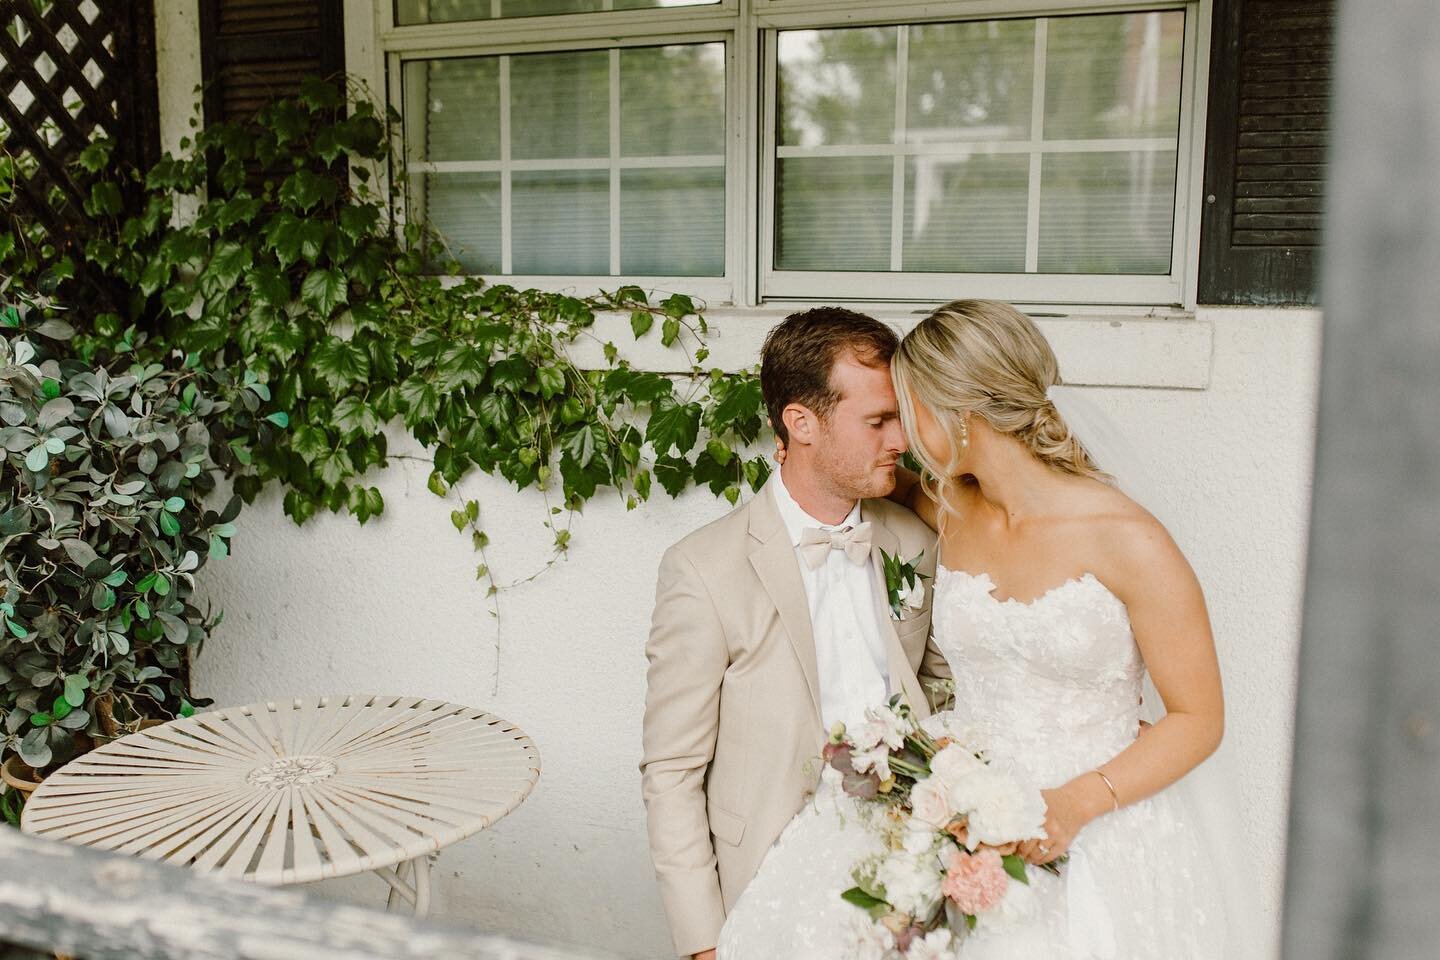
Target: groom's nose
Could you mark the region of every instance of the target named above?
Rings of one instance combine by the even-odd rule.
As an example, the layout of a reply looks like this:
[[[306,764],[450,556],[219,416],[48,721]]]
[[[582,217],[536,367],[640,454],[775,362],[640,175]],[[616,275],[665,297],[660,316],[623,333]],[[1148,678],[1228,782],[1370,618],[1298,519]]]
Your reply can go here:
[[[907,442],[902,423],[898,417],[888,421],[888,427],[885,438],[885,449],[898,455],[904,453],[908,448]]]

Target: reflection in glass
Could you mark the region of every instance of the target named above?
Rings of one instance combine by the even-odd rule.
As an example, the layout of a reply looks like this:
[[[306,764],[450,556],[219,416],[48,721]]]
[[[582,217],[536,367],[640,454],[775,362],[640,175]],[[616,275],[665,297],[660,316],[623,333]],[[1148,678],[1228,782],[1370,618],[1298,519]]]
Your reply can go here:
[[[811,31],[787,31],[780,34],[778,44],[780,125],[779,144],[809,147],[837,144],[875,144],[892,142],[894,130],[897,43],[898,27]]]
[[[395,0],[395,23],[400,26],[433,23],[607,11],[712,5],[721,0]]]
[[[501,224],[500,177],[498,173],[470,173],[466,174],[427,174],[417,179],[424,195],[415,198],[416,206],[422,206],[428,212],[428,221],[444,241],[449,255],[460,263],[464,272],[470,274],[496,273],[501,269]]]
[[[725,149],[725,67],[723,43],[624,49],[620,51],[620,115],[622,156],[724,155]]]
[[[645,276],[723,276],[725,262],[725,188],[723,168],[624,170],[620,176],[621,274]]]
[[[512,157],[517,159],[603,157],[609,154],[609,51],[600,50],[510,57],[510,109]]]
[[[1175,152],[1143,152],[1050,154],[1043,159],[1040,205],[1039,271],[1053,273],[1138,274],[1167,274],[1170,270],[1174,202]]]
[[[412,61],[403,64],[404,101],[412,107],[405,118],[407,142],[413,159],[431,161],[496,160],[500,157],[499,57]],[[423,113],[410,112],[423,103]]]
[[[778,161],[775,264],[778,269],[805,270],[889,270],[890,264],[892,161],[888,158],[788,159]]]
[[[1183,11],[1064,17],[1049,19],[1046,64],[1045,138],[1068,139],[1134,137],[1175,137],[1178,128],[1184,27]]]
[[[997,273],[1025,271],[1029,164],[1028,154],[974,155],[966,156],[922,156],[907,161],[903,258],[902,269],[909,271]]]
[[[517,274],[557,275],[603,275],[609,273],[609,171],[561,171],[516,172],[512,176],[513,272]]]
[[[916,25],[908,27],[906,141],[916,143],[1030,138],[1035,23],[1032,19],[947,24]]]

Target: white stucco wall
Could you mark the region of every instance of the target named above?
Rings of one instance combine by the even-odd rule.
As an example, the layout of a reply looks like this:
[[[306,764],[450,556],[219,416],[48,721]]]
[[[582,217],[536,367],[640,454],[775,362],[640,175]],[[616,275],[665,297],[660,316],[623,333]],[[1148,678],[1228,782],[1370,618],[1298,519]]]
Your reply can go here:
[[[195,690],[224,704],[347,691],[392,692],[442,698],[489,709],[524,727],[541,749],[543,776],[531,799],[495,828],[447,850],[440,859],[436,913],[446,919],[517,935],[589,944],[629,957],[660,958],[670,953],[648,857],[637,769],[645,671],[643,649],[659,557],[670,542],[729,508],[704,491],[691,491],[674,503],[663,495],[634,513],[603,497],[576,519],[571,556],[535,582],[503,594],[501,621],[492,620],[468,542],[449,525],[450,504],[426,491],[424,465],[399,461],[374,479],[386,498],[386,514],[363,528],[344,517],[323,516],[298,529],[283,517],[273,489],[242,514],[232,558],[206,567],[201,587],[227,617],[195,665]],[[1228,744],[1240,771],[1241,822],[1270,905],[1278,916],[1319,346],[1319,314],[1312,310],[1202,309],[1182,330],[1156,341],[1141,330],[1115,349],[1093,347],[1105,324],[1047,325],[1064,369],[1092,370],[1089,383],[1187,383],[1187,387],[1095,387],[1095,393],[1174,481],[1168,512],[1206,588],[1226,676],[1231,712]],[[482,476],[462,485],[483,503],[494,565],[502,581],[530,573],[549,551],[541,498]],[[732,319],[721,332],[727,349],[751,361],[763,322],[744,329]],[[383,902],[382,882],[365,878],[320,885],[326,893]]]

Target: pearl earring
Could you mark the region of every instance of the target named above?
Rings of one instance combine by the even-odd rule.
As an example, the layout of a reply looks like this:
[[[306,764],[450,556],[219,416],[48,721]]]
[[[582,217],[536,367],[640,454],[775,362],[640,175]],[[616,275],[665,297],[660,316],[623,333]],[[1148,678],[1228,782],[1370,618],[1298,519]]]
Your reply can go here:
[[[969,443],[968,416],[962,416],[959,422],[959,445],[962,450],[968,448]]]

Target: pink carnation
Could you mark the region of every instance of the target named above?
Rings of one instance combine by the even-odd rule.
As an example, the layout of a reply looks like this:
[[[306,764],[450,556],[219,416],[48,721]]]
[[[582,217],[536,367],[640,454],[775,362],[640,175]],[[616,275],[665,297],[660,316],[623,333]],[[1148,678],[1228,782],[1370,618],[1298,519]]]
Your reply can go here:
[[[942,891],[964,914],[977,915],[994,907],[1004,898],[1009,880],[1004,868],[1001,855],[993,849],[983,847],[972,854],[960,849],[952,855],[947,873],[942,882]]]

